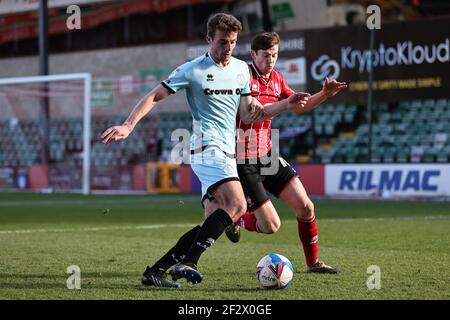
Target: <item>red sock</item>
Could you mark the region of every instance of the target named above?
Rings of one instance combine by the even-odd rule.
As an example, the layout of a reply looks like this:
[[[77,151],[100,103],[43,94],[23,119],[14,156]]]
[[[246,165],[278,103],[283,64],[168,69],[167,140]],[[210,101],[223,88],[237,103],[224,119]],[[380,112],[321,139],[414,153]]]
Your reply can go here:
[[[298,223],[298,234],[303,246],[307,266],[314,264],[318,259],[318,231],[315,216],[312,221],[304,221],[297,219]]]
[[[241,218],[234,224],[238,225],[247,230],[250,231],[258,232],[257,228],[256,223],[257,222],[255,214],[250,212],[246,212],[245,214],[241,216]]]

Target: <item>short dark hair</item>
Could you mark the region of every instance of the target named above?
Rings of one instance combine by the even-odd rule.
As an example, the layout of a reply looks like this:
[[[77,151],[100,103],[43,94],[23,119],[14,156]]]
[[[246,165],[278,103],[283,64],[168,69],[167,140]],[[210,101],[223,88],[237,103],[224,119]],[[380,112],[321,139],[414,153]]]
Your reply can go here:
[[[217,13],[210,16],[207,23],[207,35],[213,38],[217,30],[228,32],[235,32],[239,33],[242,29],[242,25],[240,21],[232,15],[224,13]]]
[[[252,41],[251,45],[251,49],[255,51],[262,50],[266,50],[271,48],[276,45],[280,45],[280,38],[277,32],[265,32],[264,33],[260,33],[255,36]]]

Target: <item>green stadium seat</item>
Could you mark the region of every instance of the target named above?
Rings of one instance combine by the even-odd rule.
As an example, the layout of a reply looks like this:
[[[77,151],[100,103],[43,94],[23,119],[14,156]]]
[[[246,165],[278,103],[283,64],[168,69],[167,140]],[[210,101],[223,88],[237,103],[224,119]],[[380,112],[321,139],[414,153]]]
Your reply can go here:
[[[317,124],[316,122],[314,129],[316,134],[318,135],[322,135],[323,133],[323,128],[322,124]]]
[[[389,113],[380,113],[378,117],[378,122],[381,124],[386,124],[390,122],[391,118],[391,114]]]
[[[422,157],[422,161],[428,163],[430,163],[435,162],[438,151],[435,147],[427,147],[426,149],[425,147],[424,153]]]
[[[352,111],[346,110],[343,115],[343,121],[346,123],[353,123],[355,119],[355,113]]]
[[[443,98],[444,99],[439,99],[435,101],[435,108],[442,108],[447,106],[447,99]]]
[[[407,147],[399,147],[401,148],[397,148],[396,155],[396,161],[401,163],[405,163],[409,161],[410,149]]]
[[[384,149],[383,154],[383,162],[386,163],[391,163],[395,161],[395,159],[396,151],[397,151],[396,147],[388,147]]]
[[[362,125],[360,125],[357,129],[357,135],[359,136],[368,134],[369,130],[368,125],[364,124]]]
[[[352,149],[354,148],[350,149],[349,149],[347,153],[345,155],[345,162],[348,163],[355,163],[358,153],[357,149]]]
[[[399,124],[395,124],[392,128],[392,132],[393,134],[397,134],[402,135],[406,133],[407,129],[407,125],[404,123],[397,123]]]
[[[345,113],[347,110],[346,105],[342,104],[337,104],[336,106],[335,104],[334,111],[334,112],[343,113]]]
[[[315,120],[315,124],[324,124],[330,121],[330,117],[329,117],[326,115],[315,115],[314,122]]]
[[[450,145],[448,146],[447,146],[438,150],[436,154],[436,161],[440,163],[448,163],[450,160]]]
[[[391,115],[391,122],[395,122],[399,123],[402,122],[403,118],[403,113],[398,111],[397,112],[393,112]]]
[[[327,123],[326,125],[325,123],[324,130],[324,134],[330,136],[335,134],[335,127],[334,123]]]
[[[423,105],[422,100],[413,100],[410,105],[410,109],[421,109]]]
[[[319,160],[323,163],[329,163],[331,162],[335,152],[335,149],[332,148],[328,149],[324,149],[319,147],[317,148],[316,149],[316,156],[321,159]]]
[[[387,112],[389,111],[389,107],[388,103],[384,103],[380,102],[382,103],[378,103],[375,107],[378,113],[379,112]]]
[[[402,110],[409,110],[410,108],[411,103],[408,101],[401,101],[399,104],[399,109]]]
[[[427,99],[423,101],[422,106],[422,107],[427,109],[432,108],[434,108],[435,104],[435,100],[433,99]]]
[[[410,160],[415,163],[421,161],[425,148],[422,146],[412,146],[411,149]]]
[[[382,154],[382,148],[374,148],[371,153],[370,163],[379,163],[381,162]]]

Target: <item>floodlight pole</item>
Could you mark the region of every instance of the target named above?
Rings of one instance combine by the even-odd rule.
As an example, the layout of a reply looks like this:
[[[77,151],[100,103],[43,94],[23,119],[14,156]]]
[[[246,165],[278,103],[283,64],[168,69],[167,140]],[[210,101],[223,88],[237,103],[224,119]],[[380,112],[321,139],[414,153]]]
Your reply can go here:
[[[39,55],[39,75],[44,76],[48,75],[49,71],[48,64],[48,13],[47,0],[40,0],[39,3]],[[41,153],[41,158],[42,164],[47,165],[49,161],[50,155],[49,157],[50,143],[49,144],[50,137],[49,120],[50,116],[49,107],[48,84],[44,83],[42,87],[44,94],[40,99],[40,122],[41,144],[42,148]]]
[[[270,12],[269,7],[268,0],[260,0],[261,8],[262,8],[263,20],[263,25],[264,31],[269,32],[273,31],[273,27]]]
[[[368,84],[368,116],[368,162],[371,162],[372,148],[372,125],[373,103],[373,54],[375,38],[375,29],[370,29],[370,50],[371,54],[368,63],[369,63]]]

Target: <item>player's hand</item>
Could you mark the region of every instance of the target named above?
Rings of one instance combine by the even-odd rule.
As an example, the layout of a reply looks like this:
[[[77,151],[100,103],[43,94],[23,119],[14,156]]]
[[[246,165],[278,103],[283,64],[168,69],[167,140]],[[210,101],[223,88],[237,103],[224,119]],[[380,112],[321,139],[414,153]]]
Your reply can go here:
[[[264,107],[256,98],[252,98],[252,102],[249,104],[248,109],[250,115],[250,119],[253,121],[261,117],[265,114]]]
[[[287,103],[288,101],[288,108],[294,111],[301,111],[306,105],[311,95],[308,93],[300,92],[296,92],[288,98]]]
[[[114,141],[126,139],[132,131],[128,125],[121,125],[119,126],[115,126],[111,127],[104,131],[102,135],[101,134],[102,142],[102,143],[107,144],[108,144]]]
[[[329,98],[334,96],[342,90],[348,87],[347,83],[343,82],[339,82],[335,80],[329,81],[328,77],[325,77],[322,90],[326,97]]]

